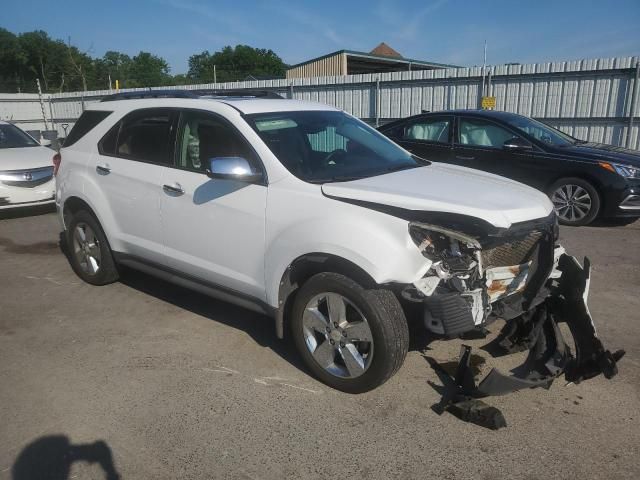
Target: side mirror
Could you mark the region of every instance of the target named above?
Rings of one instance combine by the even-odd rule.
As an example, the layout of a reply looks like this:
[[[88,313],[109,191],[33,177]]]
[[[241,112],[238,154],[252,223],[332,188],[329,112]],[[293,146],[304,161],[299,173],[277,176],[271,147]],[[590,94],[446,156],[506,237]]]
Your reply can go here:
[[[523,150],[532,150],[533,146],[530,143],[523,139],[518,137],[514,137],[504,142],[503,149],[508,150],[514,151]]]
[[[254,171],[251,167],[250,163],[243,157],[214,157],[208,160],[210,166],[206,171],[207,177],[214,179],[222,179],[233,180],[250,183],[254,183],[262,179],[262,173]]]

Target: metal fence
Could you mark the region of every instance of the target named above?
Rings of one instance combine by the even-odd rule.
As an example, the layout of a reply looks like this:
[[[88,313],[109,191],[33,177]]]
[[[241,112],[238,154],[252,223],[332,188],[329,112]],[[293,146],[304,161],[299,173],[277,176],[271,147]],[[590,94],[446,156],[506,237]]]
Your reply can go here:
[[[638,87],[639,57],[621,57],[559,62],[494,66],[485,69],[481,67],[292,79],[287,79],[165,87],[173,89],[265,89],[277,92],[286,97],[320,102],[338,107],[372,124],[380,124],[428,110],[479,108],[482,96],[496,96],[496,109],[527,115],[543,121],[581,139],[640,149],[639,102],[640,92]],[[63,136],[62,126],[68,124],[70,128],[86,106],[113,92],[106,90],[43,95],[41,101],[37,94],[0,94],[0,119],[14,121],[26,130],[54,128]]]

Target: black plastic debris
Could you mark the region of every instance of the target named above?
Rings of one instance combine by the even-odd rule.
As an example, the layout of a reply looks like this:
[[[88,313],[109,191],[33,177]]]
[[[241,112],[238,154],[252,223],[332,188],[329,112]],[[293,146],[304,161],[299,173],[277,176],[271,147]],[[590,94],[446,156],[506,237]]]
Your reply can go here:
[[[503,395],[527,388],[549,388],[554,380],[564,373],[566,381],[576,383],[603,374],[608,380],[617,374],[617,363],[625,354],[623,349],[613,353],[605,349],[596,332],[594,324],[586,303],[590,278],[590,261],[585,257],[584,267],[573,257],[564,254],[559,258],[558,269],[563,274],[556,280],[549,280],[538,294],[530,309],[507,323],[496,339],[482,348],[495,356],[499,356],[529,350],[527,358],[522,365],[514,369],[507,375],[494,368],[477,386],[470,364],[471,346],[462,346],[454,381],[443,395],[440,407],[465,421],[495,430],[507,425],[500,411],[479,399],[490,396]],[[574,340],[575,356],[565,341],[558,326],[562,321],[567,324]],[[442,370],[433,359],[429,362],[443,379]]]

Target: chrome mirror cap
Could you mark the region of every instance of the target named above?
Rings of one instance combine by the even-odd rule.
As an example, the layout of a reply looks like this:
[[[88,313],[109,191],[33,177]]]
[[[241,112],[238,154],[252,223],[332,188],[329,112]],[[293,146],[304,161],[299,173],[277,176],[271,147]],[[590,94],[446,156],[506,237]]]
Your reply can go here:
[[[214,157],[208,160],[209,167],[206,171],[207,177],[214,179],[227,179],[246,182],[255,182],[262,179],[262,174],[253,170],[248,160],[242,157]]]

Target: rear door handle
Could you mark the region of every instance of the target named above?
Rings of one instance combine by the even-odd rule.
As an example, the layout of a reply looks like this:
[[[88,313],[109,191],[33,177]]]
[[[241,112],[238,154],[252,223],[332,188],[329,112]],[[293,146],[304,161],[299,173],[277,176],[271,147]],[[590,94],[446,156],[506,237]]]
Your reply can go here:
[[[104,164],[102,165],[97,165],[96,167],[96,171],[101,174],[106,175],[110,173],[111,171],[111,166],[110,168],[109,164]]]
[[[471,156],[467,156],[457,155],[454,157],[459,160],[475,160],[475,157]]]
[[[184,194],[184,191],[179,183],[174,183],[173,185],[163,184],[163,189],[166,193],[176,195],[180,195]]]

